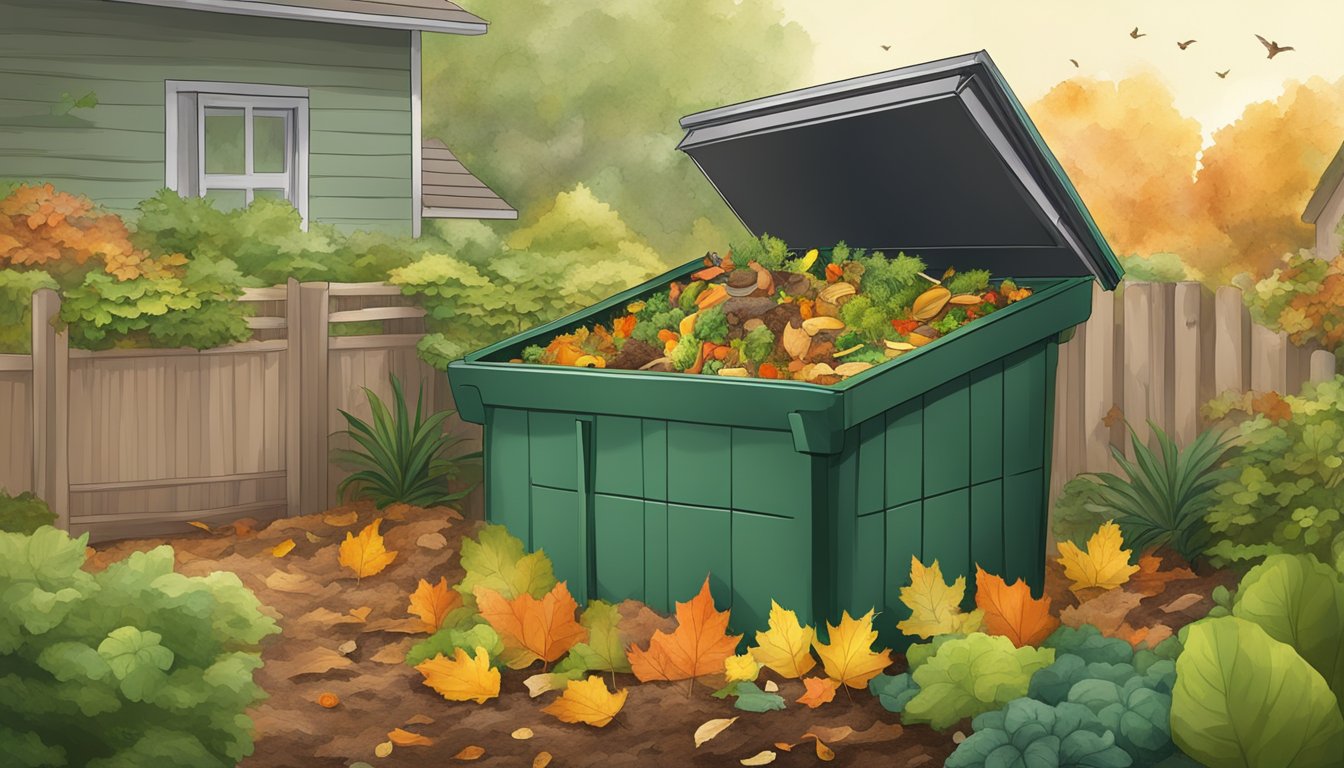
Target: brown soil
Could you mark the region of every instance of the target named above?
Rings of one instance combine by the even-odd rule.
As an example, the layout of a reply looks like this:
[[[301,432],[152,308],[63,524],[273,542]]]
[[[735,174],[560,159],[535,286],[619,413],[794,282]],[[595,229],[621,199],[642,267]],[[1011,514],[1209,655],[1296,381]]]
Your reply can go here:
[[[130,553],[169,543],[175,549],[180,572],[195,576],[223,569],[235,572],[277,619],[284,632],[265,640],[258,681],[271,697],[250,712],[257,729],[255,753],[241,764],[247,768],[345,766],[361,761],[382,767],[460,764],[454,756],[471,744],[485,749],[478,766],[529,766],[542,750],[553,754],[552,766],[728,766],[768,748],[779,753],[775,766],[817,765],[814,743],[800,738],[812,728],[848,726],[857,733],[830,744],[836,755],[833,765],[940,765],[954,748],[955,727],[942,734],[923,726],[890,729],[899,719],[864,690],[846,694],[814,711],[794,703],[804,690],[799,682],[774,678],[790,707],[761,715],[739,711],[710,695],[718,680],[699,680],[689,696],[687,683],[640,684],[632,675],[616,675],[616,686],[630,689],[627,703],[614,723],[603,729],[561,723],[540,710],[556,693],[530,699],[522,680],[539,670],[504,671],[501,696],[484,704],[447,702],[421,683],[421,675],[402,661],[407,648],[425,636],[405,610],[419,578],[460,580],[459,542],[478,528],[447,509],[390,508],[380,513],[387,547],[399,553],[387,570],[359,581],[337,563],[337,548],[346,532],[357,532],[377,515],[368,504],[335,509],[334,514],[356,513],[357,522],[319,516],[283,519],[255,533],[245,525],[227,533],[117,542],[98,546],[89,566],[97,569]],[[1145,600],[1130,620],[1183,624],[1208,609],[1212,585],[1233,580],[1217,573],[1169,583],[1162,594]],[[623,626],[640,643],[670,622],[637,603],[622,604]],[[426,735],[433,745],[398,747],[386,758],[377,758],[373,749],[396,727]],[[741,718],[715,739],[696,749],[691,734],[705,720],[735,716]],[[1046,591],[1055,598],[1056,611],[1076,601],[1052,562]],[[1174,614],[1163,613],[1161,606],[1186,593],[1202,594],[1201,603]],[[293,551],[278,559],[270,549],[291,537],[297,543]],[[326,710],[315,702],[326,691],[341,697],[339,706]],[[535,732],[530,740],[514,740],[509,734],[524,726]],[[345,656],[337,648],[354,640],[356,649]],[[778,741],[797,745],[787,753],[774,746]],[[350,613],[370,609],[363,621]]]

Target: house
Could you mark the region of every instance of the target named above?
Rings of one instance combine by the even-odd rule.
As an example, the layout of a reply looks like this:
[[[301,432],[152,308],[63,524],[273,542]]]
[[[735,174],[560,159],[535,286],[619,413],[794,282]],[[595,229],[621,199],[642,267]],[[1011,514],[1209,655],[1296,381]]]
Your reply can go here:
[[[516,218],[516,211],[459,163],[443,142],[421,136],[420,38],[424,32],[470,36],[486,33],[489,24],[448,0],[0,0],[0,179],[50,182],[64,190],[86,195],[113,212],[124,213],[165,186],[185,195],[202,195],[228,209],[261,197],[286,197],[308,221],[331,223],[345,229],[373,229],[418,236],[423,217]]]
[[[1324,173],[1303,214],[1303,220],[1315,227],[1315,247],[1317,255],[1325,259],[1333,259],[1344,251],[1344,235],[1339,231],[1344,224],[1344,145],[1342,145]]]

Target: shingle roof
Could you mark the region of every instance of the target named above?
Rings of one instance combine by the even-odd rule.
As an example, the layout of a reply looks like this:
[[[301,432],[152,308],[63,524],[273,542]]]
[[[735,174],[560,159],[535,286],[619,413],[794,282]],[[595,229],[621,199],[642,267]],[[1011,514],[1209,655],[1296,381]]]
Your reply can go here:
[[[449,0],[113,0],[120,2],[256,16],[301,19],[366,26],[463,34],[485,34],[489,24]]]
[[[472,218],[517,219],[517,211],[468,170],[453,154],[441,140],[428,138],[422,145],[422,171],[421,176],[422,216],[426,218]]]
[[[1340,149],[1326,169],[1305,209],[1302,217],[1305,222],[1315,224],[1329,201],[1344,182],[1344,144]]]

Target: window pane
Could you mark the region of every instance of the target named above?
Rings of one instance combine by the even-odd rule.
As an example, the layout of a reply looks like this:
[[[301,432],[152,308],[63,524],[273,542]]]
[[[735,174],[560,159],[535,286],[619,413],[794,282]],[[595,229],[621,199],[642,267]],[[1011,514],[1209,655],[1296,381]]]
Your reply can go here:
[[[287,119],[283,113],[254,113],[253,156],[253,171],[259,173],[280,173],[286,171],[286,157]]]
[[[204,195],[205,199],[211,202],[213,206],[223,211],[228,211],[244,207],[246,203],[246,191],[239,189],[209,189]]]
[[[205,161],[205,172],[211,174],[242,174],[246,172],[244,157],[245,134],[244,111],[240,109],[206,109],[205,114],[204,137]]]
[[[282,200],[286,199],[285,192],[283,189],[275,188],[259,188],[253,190],[253,200],[264,199],[278,199]]]

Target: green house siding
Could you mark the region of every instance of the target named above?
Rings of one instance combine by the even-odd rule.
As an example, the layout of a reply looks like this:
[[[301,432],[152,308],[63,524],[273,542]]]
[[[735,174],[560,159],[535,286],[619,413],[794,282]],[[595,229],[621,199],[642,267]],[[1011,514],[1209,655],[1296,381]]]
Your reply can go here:
[[[88,195],[110,209],[124,214],[165,185],[165,80],[219,81],[307,87],[309,103],[309,217],[349,229],[372,228],[410,234],[411,210],[412,142],[410,92],[410,32],[152,7],[95,0],[5,0],[0,27],[0,179],[49,181],[66,190]],[[76,99],[92,90],[99,105],[57,116],[51,111],[66,92]]]

